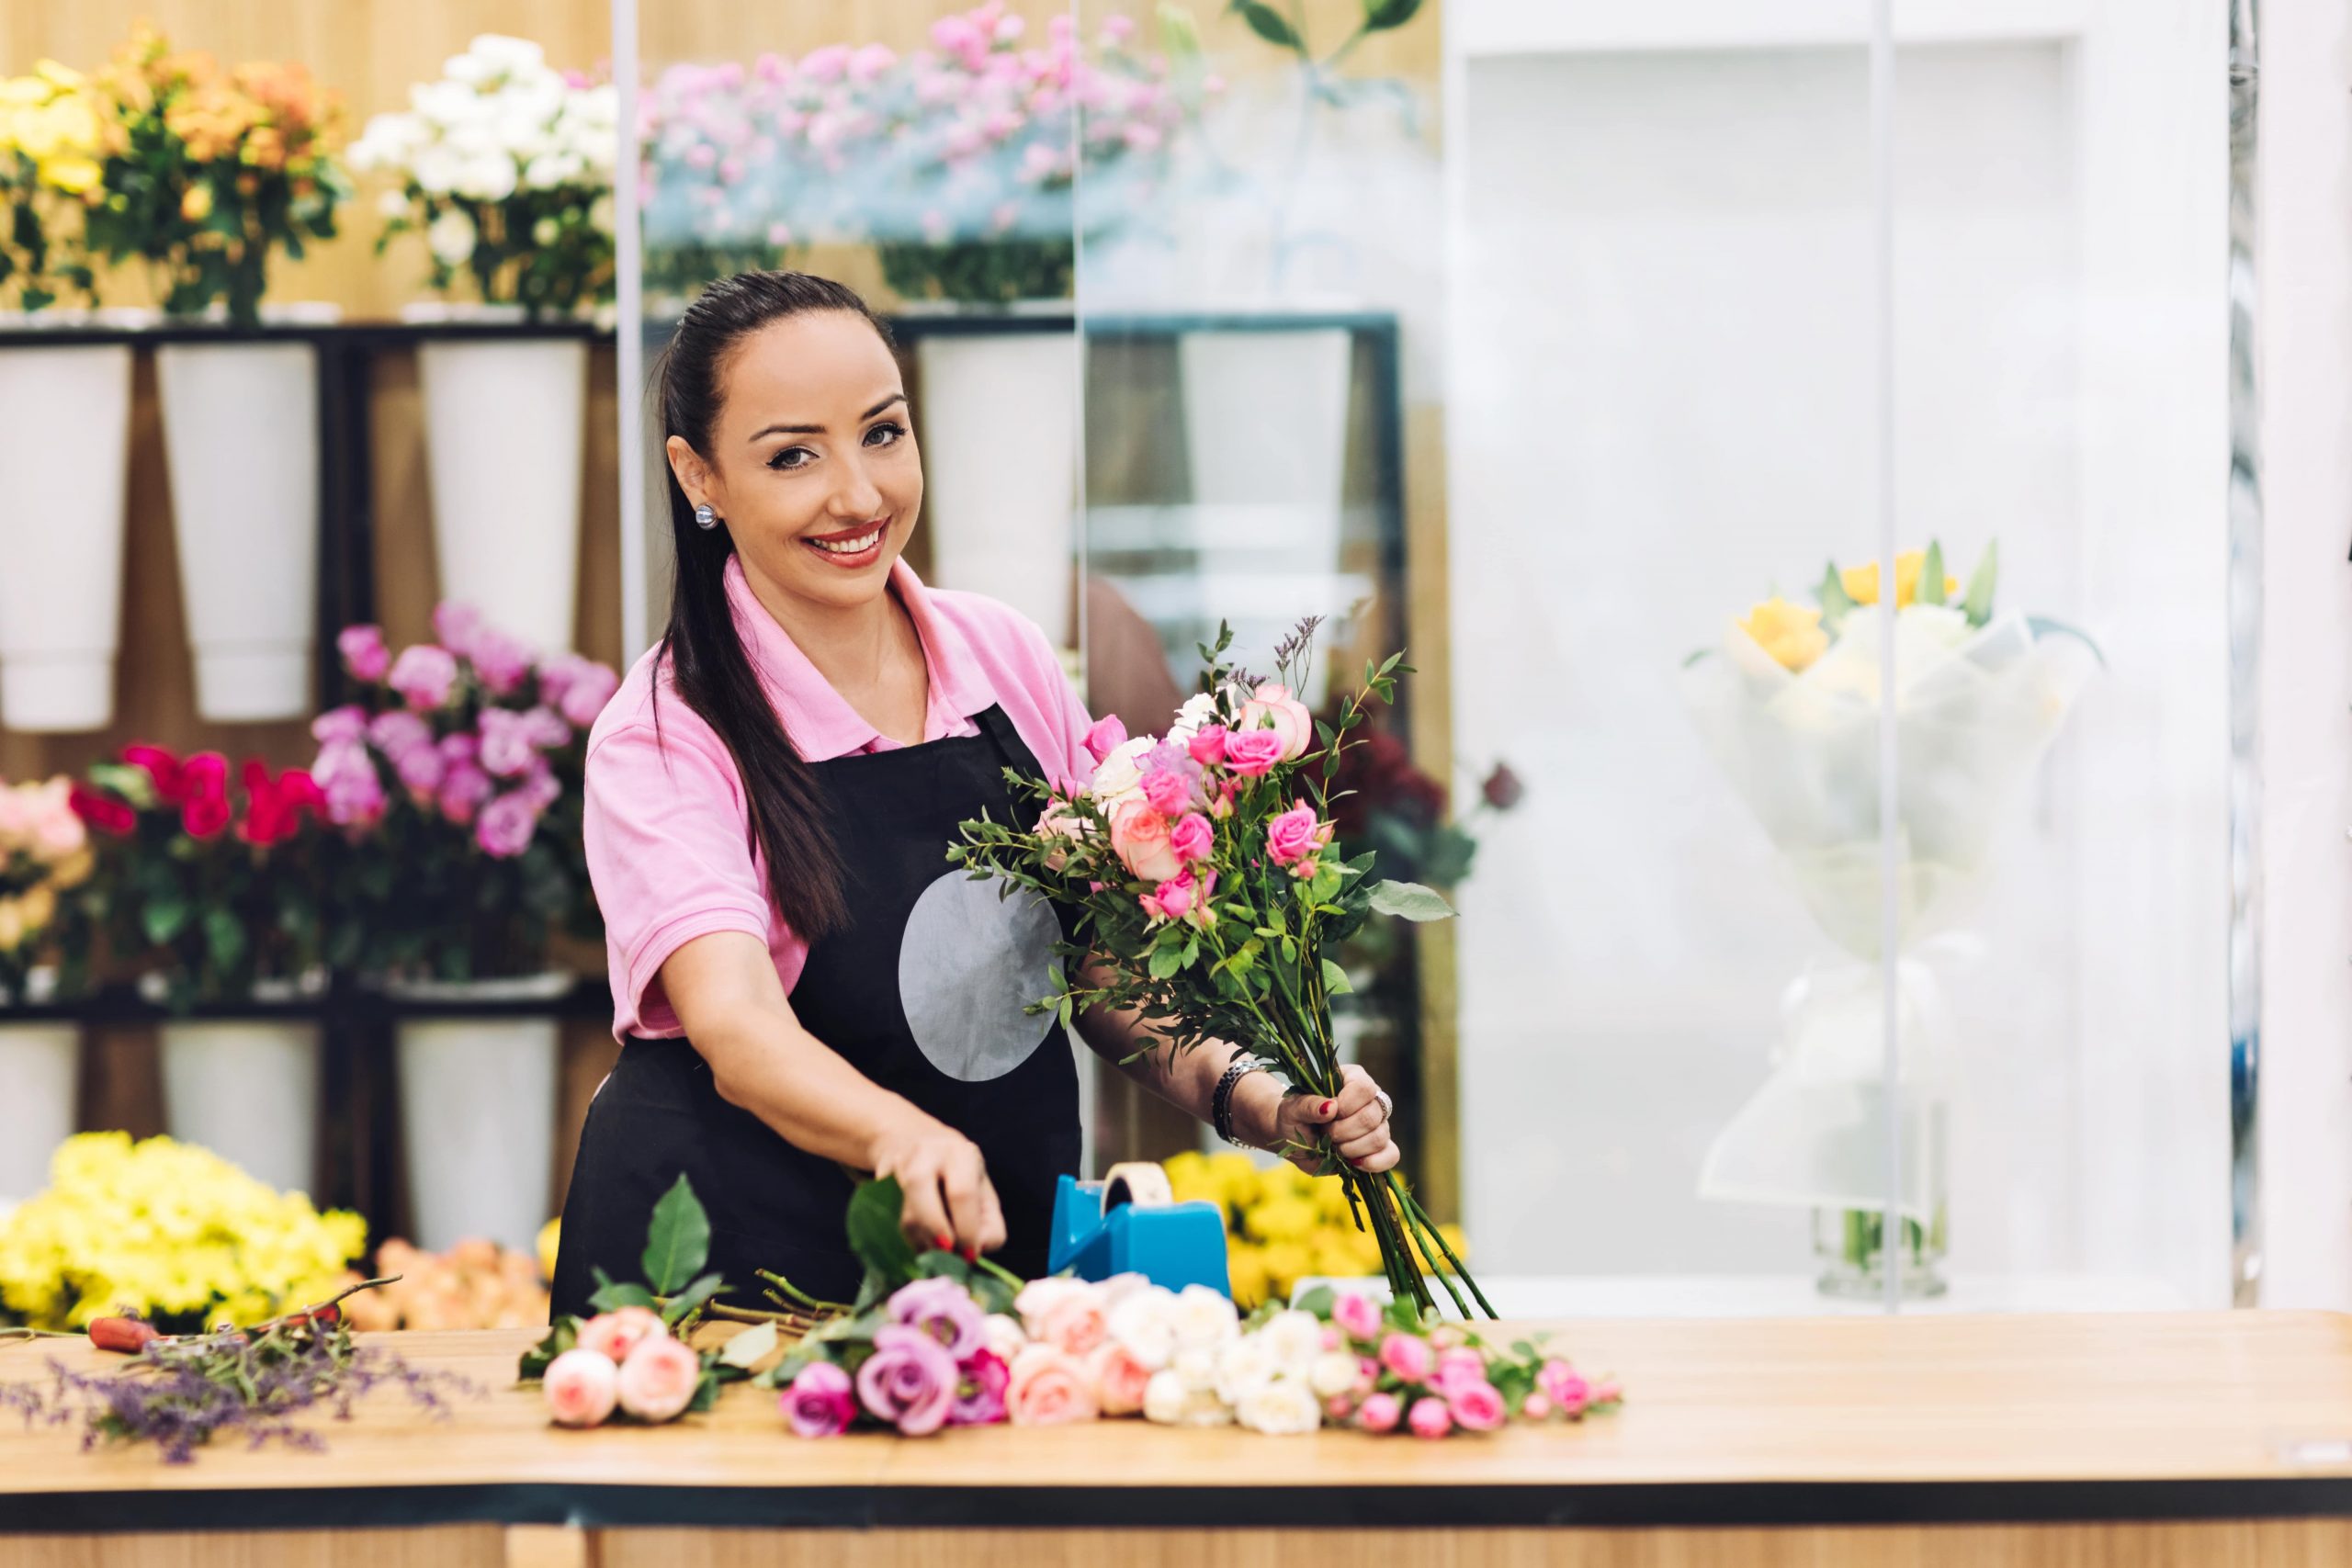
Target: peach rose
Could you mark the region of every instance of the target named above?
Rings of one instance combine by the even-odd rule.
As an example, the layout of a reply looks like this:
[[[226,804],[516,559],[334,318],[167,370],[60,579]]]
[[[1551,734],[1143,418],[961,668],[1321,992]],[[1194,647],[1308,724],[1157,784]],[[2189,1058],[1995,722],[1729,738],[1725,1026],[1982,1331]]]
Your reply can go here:
[[[1036,1426],[1065,1424],[1093,1419],[1098,1413],[1095,1392],[1084,1363],[1051,1344],[1033,1344],[1023,1350],[1012,1365],[1007,1394],[1007,1408],[1011,1421],[1017,1425]]]
[[[1268,681],[1258,685],[1250,700],[1244,704],[1237,728],[1243,732],[1272,728],[1283,741],[1282,761],[1292,761],[1303,754],[1315,741],[1313,720],[1306,706],[1294,698],[1285,685]]]
[[[1107,1337],[1106,1315],[1099,1295],[1091,1290],[1082,1294],[1073,1293],[1057,1300],[1039,1316],[1035,1338],[1072,1356],[1082,1357],[1093,1352]]]
[[[658,1314],[650,1309],[633,1306],[619,1308],[587,1320],[580,1329],[577,1341],[580,1348],[598,1352],[617,1365],[626,1361],[638,1345],[649,1338],[667,1337],[667,1328]]]
[[[694,1350],[680,1341],[665,1337],[642,1339],[630,1352],[618,1371],[616,1389],[619,1404],[630,1416],[649,1423],[667,1422],[681,1414],[693,1400],[701,1376],[700,1359]]]
[[[616,1399],[618,1371],[611,1360],[597,1351],[576,1348],[556,1357],[542,1376],[543,1395],[551,1418],[557,1425],[571,1427],[589,1427],[601,1424],[613,1411]]]
[[[1108,1417],[1141,1414],[1147,1391],[1153,1372],[1122,1344],[1105,1340],[1090,1356],[1087,1368],[1093,1378],[1101,1414]]]
[[[1121,802],[1110,817],[1112,848],[1132,874],[1144,881],[1156,884],[1174,879],[1182,872],[1182,865],[1170,840],[1170,826],[1167,818],[1138,796]]]

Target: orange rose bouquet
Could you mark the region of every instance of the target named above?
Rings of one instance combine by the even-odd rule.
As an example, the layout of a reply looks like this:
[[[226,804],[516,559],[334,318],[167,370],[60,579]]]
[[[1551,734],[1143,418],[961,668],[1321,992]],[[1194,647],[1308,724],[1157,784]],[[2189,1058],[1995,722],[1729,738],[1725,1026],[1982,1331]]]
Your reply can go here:
[[[349,183],[331,154],[339,139],[342,107],[336,96],[317,87],[300,64],[248,63],[223,70],[207,52],[173,52],[163,35],[142,25],[96,80],[107,113],[102,198],[88,213],[90,246],[112,263],[143,256],[158,268],[164,308],[174,314],[197,314],[218,301],[239,325],[256,322],[270,254],[279,247],[300,259],[305,242],[334,237],[335,208],[350,194]]]

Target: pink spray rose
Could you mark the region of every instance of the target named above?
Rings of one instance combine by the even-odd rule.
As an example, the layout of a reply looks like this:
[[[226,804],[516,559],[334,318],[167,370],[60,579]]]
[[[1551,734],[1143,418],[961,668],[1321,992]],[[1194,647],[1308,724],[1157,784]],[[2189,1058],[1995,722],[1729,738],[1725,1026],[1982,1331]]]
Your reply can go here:
[[[894,1292],[885,1303],[893,1322],[915,1327],[939,1343],[952,1359],[961,1362],[984,1347],[984,1314],[965,1285],[951,1279],[932,1278],[914,1280]]]
[[[485,626],[478,630],[469,655],[483,685],[495,695],[505,696],[516,692],[532,671],[534,660],[530,649],[520,641],[497,629]]]
[[[1356,1410],[1356,1420],[1364,1430],[1378,1434],[1393,1431],[1400,1420],[1402,1413],[1399,1400],[1392,1393],[1376,1392],[1366,1396]]]
[[[377,715],[367,726],[367,736],[372,745],[396,764],[409,751],[418,747],[433,745],[433,732],[430,724],[417,714],[401,708]]]
[[[470,655],[473,639],[481,625],[481,615],[471,605],[455,602],[445,602],[435,608],[432,617],[435,637],[443,647],[459,655]]]
[[[472,822],[478,810],[495,792],[495,782],[473,761],[463,758],[448,759],[438,797],[438,806],[448,821],[463,826]],[[445,760],[450,757],[446,745],[443,750]]]
[[[666,1337],[668,1331],[658,1314],[644,1307],[623,1307],[588,1319],[581,1327],[577,1339],[578,1347],[596,1352],[616,1364],[623,1362],[637,1345],[650,1337]]]
[[[1408,1417],[1409,1427],[1414,1435],[1427,1438],[1438,1438],[1446,1436],[1453,1427],[1453,1416],[1442,1398],[1426,1396],[1414,1401]]]
[[[1132,874],[1142,880],[1156,883],[1172,879],[1182,873],[1182,866],[1169,841],[1170,824],[1168,818],[1138,796],[1121,803],[1111,818],[1111,847]]]
[[[1502,1394],[1482,1378],[1477,1382],[1459,1383],[1445,1393],[1447,1407],[1454,1423],[1465,1430],[1482,1432],[1495,1430],[1503,1424],[1507,1413]]]
[[[1378,1354],[1381,1364],[1388,1371],[1407,1382],[1419,1383],[1426,1382],[1431,1373],[1433,1362],[1432,1351],[1427,1341],[1418,1337],[1399,1332],[1391,1332],[1383,1338]]]
[[[984,1348],[975,1352],[959,1365],[959,1380],[947,1423],[954,1426],[974,1426],[994,1424],[1005,1419],[1010,1371],[1007,1359],[995,1349]]]
[[[1273,730],[1253,730],[1232,735],[1227,738],[1225,749],[1225,764],[1232,773],[1244,777],[1261,777],[1282,760],[1283,739]]]
[[[328,819],[336,825],[346,827],[371,824],[381,817],[387,805],[375,763],[365,746],[356,739],[336,739],[324,744],[311,769],[313,779],[325,796]]]
[[[1035,1426],[1057,1425],[1093,1419],[1098,1412],[1095,1392],[1083,1362],[1052,1344],[1035,1343],[1023,1349],[1012,1367],[1007,1400],[1009,1416],[1015,1425]]]
[[[792,1433],[802,1438],[831,1437],[847,1430],[856,1414],[850,1375],[831,1362],[813,1361],[804,1366],[778,1399]]]
[[[357,740],[365,737],[368,730],[368,718],[363,709],[355,705],[345,705],[322,712],[311,721],[311,731],[312,738],[322,743]]]
[[[1590,1400],[1590,1391],[1587,1382],[1566,1359],[1554,1359],[1545,1361],[1538,1371],[1537,1388],[1561,1411],[1572,1419],[1578,1416]]]
[[[1485,1358],[1476,1350],[1464,1346],[1444,1350],[1439,1356],[1430,1382],[1433,1391],[1450,1397],[1458,1388],[1474,1383],[1485,1383],[1487,1380]]]
[[[611,1359],[594,1349],[573,1348],[555,1358],[542,1376],[543,1395],[551,1418],[559,1427],[593,1427],[609,1417],[616,1403],[618,1370]]]
[[[700,1359],[692,1348],[667,1335],[640,1341],[621,1363],[616,1386],[620,1407],[632,1416],[649,1423],[667,1422],[684,1412],[694,1398],[701,1375]]]
[[[1532,1421],[1541,1421],[1548,1417],[1552,1411],[1552,1402],[1539,1390],[1528,1393],[1522,1401],[1521,1413],[1523,1417]]]
[[[1095,1386],[1100,1413],[1107,1417],[1138,1414],[1143,1410],[1145,1393],[1153,1373],[1125,1346],[1107,1339],[1091,1353],[1087,1366]]]
[[[1287,687],[1275,682],[1261,682],[1244,706],[1237,726],[1246,733],[1268,728],[1282,739],[1281,761],[1292,761],[1302,755],[1316,739],[1312,718],[1305,705],[1293,698]]]
[[[1180,860],[1188,863],[1208,860],[1214,854],[1214,829],[1206,818],[1197,813],[1188,813],[1177,820],[1170,831],[1170,846]]]
[[[498,796],[482,807],[474,825],[476,842],[483,852],[494,858],[509,859],[521,855],[528,847],[538,824],[538,814],[528,797],[519,791]]]
[[[430,801],[438,790],[449,766],[438,749],[430,745],[411,747],[394,761],[395,771],[402,783],[416,797]]]
[[[1125,725],[1116,714],[1111,714],[1095,722],[1085,734],[1083,743],[1089,754],[1097,765],[1128,739]]]
[[[1188,751],[1193,760],[1206,766],[1226,761],[1226,749],[1228,732],[1223,725],[1208,725],[1197,731],[1188,743]]]
[[[1182,776],[1165,771],[1147,773],[1142,782],[1143,797],[1159,812],[1172,818],[1183,814],[1192,798],[1192,782]]]
[[[563,717],[576,728],[591,728],[617,689],[619,677],[611,669],[599,663],[588,662],[557,701]]]
[[[523,714],[494,707],[485,709],[481,716],[481,766],[495,778],[513,778],[526,773],[537,756],[531,728]]]
[[[390,667],[390,655],[384,642],[380,627],[373,625],[356,625],[344,628],[338,635],[337,647],[346,669],[356,679],[370,683],[382,680]]]
[[[893,1424],[903,1435],[919,1436],[935,1432],[945,1421],[955,1401],[961,1374],[956,1363],[936,1340],[920,1329],[894,1323],[876,1330],[874,1353],[859,1368],[855,1384],[865,1408],[876,1418]]]
[[[572,727],[555,710],[542,704],[522,712],[518,727],[521,732],[533,746],[541,750],[551,750],[566,746],[572,738]]]
[[[1314,808],[1302,800],[1270,822],[1267,832],[1267,852],[1277,865],[1291,866],[1302,863],[1329,844],[1333,832],[1332,825],[1319,822]]]
[[[1336,1295],[1332,1308],[1332,1320],[1351,1337],[1359,1340],[1372,1340],[1379,1335],[1382,1325],[1381,1309],[1371,1298],[1360,1293],[1349,1292]]]
[[[1185,919],[1196,913],[1200,901],[1200,889],[1190,871],[1174,878],[1159,883],[1153,892],[1140,896],[1141,904],[1153,924]]]
[[[391,667],[388,679],[390,684],[412,708],[423,711],[439,708],[447,703],[458,672],[456,659],[447,649],[433,645],[417,645],[403,650]]]

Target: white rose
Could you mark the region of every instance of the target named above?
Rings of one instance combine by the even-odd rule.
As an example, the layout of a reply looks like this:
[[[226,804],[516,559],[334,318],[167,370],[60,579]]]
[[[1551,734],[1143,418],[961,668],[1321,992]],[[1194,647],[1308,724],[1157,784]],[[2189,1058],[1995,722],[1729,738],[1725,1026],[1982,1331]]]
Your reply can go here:
[[[405,217],[410,209],[410,199],[404,189],[386,189],[379,196],[378,209],[380,218],[390,220]]]
[[[538,190],[554,189],[564,184],[567,171],[565,159],[560,153],[545,152],[530,159],[522,173],[521,181],[525,187]]]
[[[615,205],[609,194],[598,197],[590,208],[589,221],[600,232],[610,236],[614,231],[615,217]]]
[[[1172,1425],[1180,1421],[1192,1395],[1192,1391],[1180,1375],[1171,1371],[1163,1370],[1155,1372],[1148,1382],[1144,1399],[1143,1413],[1148,1420],[1155,1423]]]
[[[469,46],[468,55],[497,73],[513,74],[544,68],[545,55],[542,46],[531,40],[506,35],[485,33],[475,38]]]
[[[1263,1336],[1252,1334],[1227,1343],[1219,1352],[1215,1392],[1228,1404],[1239,1407],[1247,1397],[1276,1378],[1284,1369],[1278,1363]]]
[[[618,104],[616,89],[612,84],[600,84],[573,93],[569,100],[568,113],[608,133],[618,122]]]
[[[560,236],[560,225],[554,217],[548,216],[537,220],[532,230],[532,238],[535,244],[542,248],[554,246]]]
[[[1213,1393],[1216,1382],[1219,1358],[1218,1348],[1214,1346],[1179,1348],[1171,1359],[1168,1369],[1177,1374],[1189,1391]]]
[[[1091,795],[1107,809],[1114,801],[1133,792],[1140,785],[1142,758],[1158,744],[1157,738],[1146,735],[1130,738],[1106,755],[1097,768],[1089,786]]]
[[[1099,1283],[1104,1308],[1108,1311],[1138,1293],[1155,1289],[1148,1275],[1134,1270],[1114,1275]],[[1168,1294],[1172,1301],[1172,1292],[1162,1292]]]
[[[450,193],[466,166],[463,161],[446,147],[436,145],[424,148],[418,152],[411,167],[411,175],[417,186],[428,195],[445,196]]]
[[[1179,1296],[1174,1312],[1175,1337],[1180,1348],[1214,1347],[1235,1337],[1238,1331],[1238,1314],[1232,1301],[1221,1292],[1205,1285],[1187,1285]]]
[[[447,80],[413,85],[410,90],[411,106],[416,114],[430,124],[446,128],[477,122],[487,117],[485,101],[469,85]]]
[[[1117,1301],[1108,1314],[1107,1327],[1111,1337],[1142,1365],[1155,1372],[1168,1366],[1176,1350],[1176,1296],[1166,1290],[1154,1286],[1133,1292]]]
[[[1282,1378],[1258,1386],[1236,1404],[1235,1416],[1247,1428],[1269,1435],[1299,1435],[1316,1430],[1321,1423],[1321,1411],[1313,1390],[1301,1381]]]
[[[1066,1276],[1054,1276],[1029,1281],[1015,1297],[1014,1307],[1024,1327],[1032,1333],[1067,1300],[1093,1293],[1098,1288],[1092,1283]]]
[[[1216,716],[1216,704],[1213,694],[1194,694],[1185,701],[1170,727],[1170,737],[1187,743]]]
[[[1319,1353],[1310,1366],[1307,1381],[1315,1394],[1327,1399],[1352,1393],[1358,1384],[1362,1370],[1357,1357],[1341,1349]]]
[[[465,162],[452,187],[458,195],[470,199],[493,203],[505,201],[516,189],[516,169],[511,158],[494,152]]]
[[[1287,1310],[1275,1314],[1255,1332],[1254,1337],[1263,1340],[1275,1365],[1284,1372],[1303,1372],[1322,1352],[1322,1323],[1312,1314],[1296,1310]]]
[[[1020,1322],[1004,1314],[989,1314],[984,1321],[985,1347],[1004,1361],[1009,1367],[1028,1341]]]
[[[471,255],[477,242],[477,231],[473,221],[462,210],[449,209],[435,220],[427,229],[426,236],[428,246],[435,257],[446,266],[456,267],[463,265]]]

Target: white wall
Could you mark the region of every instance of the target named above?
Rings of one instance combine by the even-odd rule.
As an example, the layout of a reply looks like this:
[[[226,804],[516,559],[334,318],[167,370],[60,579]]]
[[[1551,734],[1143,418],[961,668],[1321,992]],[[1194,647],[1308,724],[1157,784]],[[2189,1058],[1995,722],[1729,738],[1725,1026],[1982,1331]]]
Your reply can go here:
[[[2260,1089],[2264,1305],[2352,1308],[2352,941],[2346,825],[2352,822],[2352,16],[2338,0],[2266,0],[2261,9],[2259,312],[2260,316],[2266,617],[2260,685],[2264,804],[2263,1021]]]

